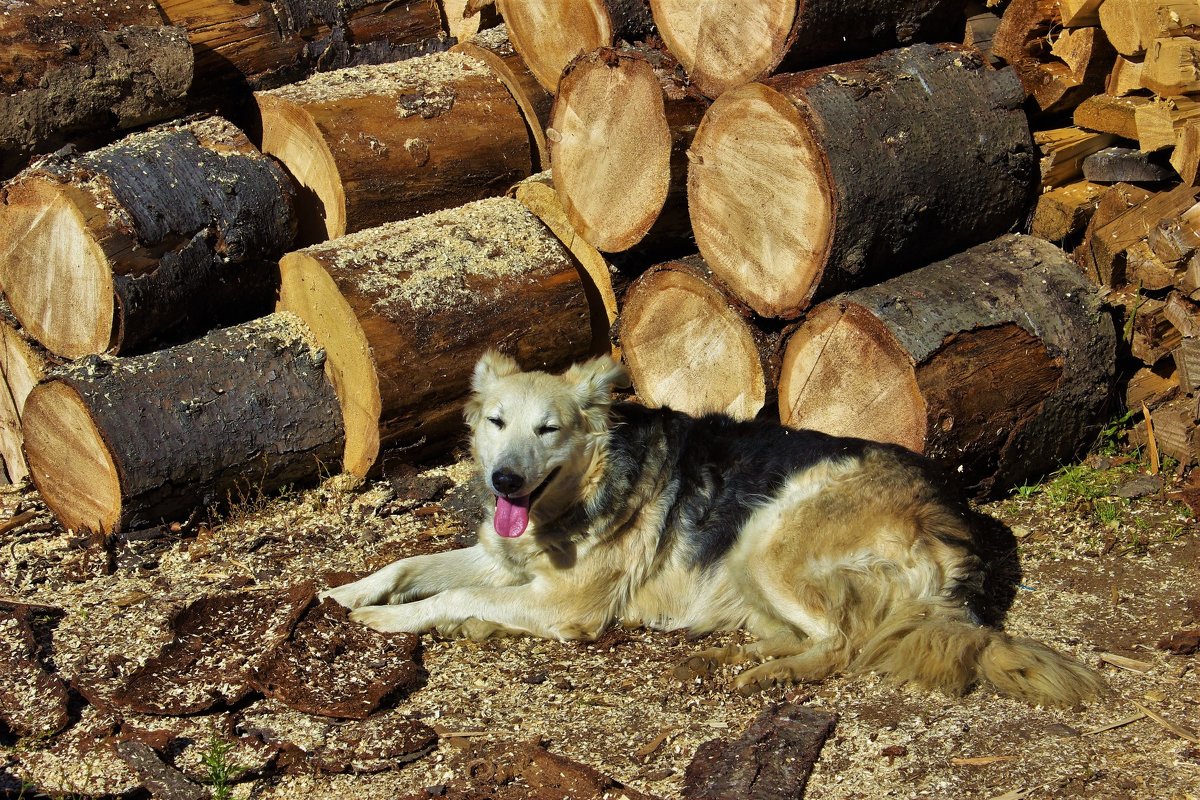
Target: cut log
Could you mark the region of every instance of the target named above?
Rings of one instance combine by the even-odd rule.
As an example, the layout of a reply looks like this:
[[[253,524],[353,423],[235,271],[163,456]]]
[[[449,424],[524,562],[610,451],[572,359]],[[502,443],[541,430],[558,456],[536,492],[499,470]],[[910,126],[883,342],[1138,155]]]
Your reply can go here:
[[[1176,138],[1176,144],[1170,155],[1170,163],[1185,184],[1195,185],[1200,182],[1200,119],[1194,119],[1175,130]]]
[[[193,75],[193,57],[184,30],[165,25],[154,3],[128,3],[123,0],[90,0],[86,4],[64,0],[30,0],[20,3],[6,3],[0,22],[0,179],[9,177],[25,166],[32,155],[52,151],[69,141],[96,146],[117,137],[114,132],[169,118],[181,112]]]
[[[1129,285],[1143,291],[1155,292],[1170,289],[1181,279],[1180,271],[1165,262],[1157,256],[1145,240],[1139,240],[1125,250],[1125,276]]]
[[[793,318],[822,296],[922,265],[932,259],[1008,231],[1028,210],[1037,181],[1037,162],[1022,105],[1022,91],[1011,71],[993,71],[975,51],[952,45],[919,45],[858,62],[777,77],[731,90],[714,103],[703,119],[692,146],[688,185],[690,217],[697,243],[710,268],[747,304],[763,317]]]
[[[1060,0],[1060,9],[1062,24],[1066,27],[1085,27],[1098,26],[1100,23],[1099,8],[1104,0]]]
[[[1173,292],[1168,296],[1164,309],[1164,315],[1171,324],[1186,338],[1200,339],[1200,303],[1177,292]],[[1196,374],[1200,378],[1200,370]]]
[[[1156,38],[1147,51],[1141,75],[1142,86],[1161,96],[1179,96],[1200,91],[1200,42],[1190,37]]]
[[[1039,196],[1031,225],[1031,234],[1051,242],[1059,243],[1077,239],[1083,232],[1095,211],[1104,187],[1084,180],[1056,188]]]
[[[1072,254],[1075,261],[1086,276],[1097,285],[1102,285],[1100,274],[1096,261],[1095,244],[1097,240],[1097,231],[1102,227],[1114,221],[1130,209],[1152,196],[1151,192],[1145,189],[1127,184],[1115,184],[1103,193],[1098,200],[1096,209],[1089,221],[1081,241]]]
[[[1086,99],[1073,111],[1073,121],[1075,126],[1092,131],[1107,133],[1131,140],[1137,140],[1136,113],[1137,109],[1152,102],[1149,98],[1137,96],[1128,96],[1120,97],[1109,94],[1099,94]]]
[[[1102,92],[1116,57],[1116,53],[1101,30],[1093,27],[1063,28],[1058,0],[1012,0],[1005,11],[993,42],[993,51],[1016,70],[1027,93],[1043,112],[1052,113],[1071,110],[1088,96]]]
[[[507,26],[501,25],[485,30],[467,41],[462,41],[450,49],[464,54],[486,64],[510,92],[522,112],[531,141],[531,150],[534,156],[534,170],[549,169],[549,151],[544,131],[549,124],[553,95],[537,82],[523,59],[512,46],[507,34]]]
[[[514,48],[520,53],[541,85],[552,94],[556,92],[560,78],[567,65],[579,55],[623,41],[631,43],[641,41],[654,32],[654,24],[646,0],[496,0]]]
[[[294,234],[293,189],[283,170],[256,150],[240,131],[219,117],[177,127],[157,128],[90,153],[43,159],[9,183],[0,198],[0,281],[13,312],[27,331],[51,351],[70,358],[105,351],[130,353],[162,338],[244,320],[269,312],[278,283],[274,262],[288,247]]]
[[[780,329],[767,330],[756,323],[749,308],[732,296],[715,278],[699,255],[654,266],[631,285],[619,318],[619,336],[623,356],[639,398],[650,407],[668,407],[696,415],[718,411],[749,420],[774,403],[781,344]]]
[[[1165,313],[1165,302],[1139,294],[1126,325],[1130,332],[1129,340],[1130,354],[1147,366],[1154,365],[1171,354],[1182,342],[1182,334],[1170,322]]]
[[[1165,154],[1149,153],[1133,148],[1116,146],[1104,148],[1088,156],[1083,160],[1082,170],[1085,180],[1099,183],[1131,182],[1129,183],[1161,182],[1175,179],[1176,175]]]
[[[1082,164],[1087,157],[1116,143],[1116,137],[1110,134],[1089,132],[1072,127],[1067,127],[1034,132],[1034,141],[1041,154],[1040,167],[1042,188],[1051,189],[1077,180],[1083,177]]]
[[[763,0],[727,0],[697,4],[694,0],[649,0],[658,31],[670,51],[684,67],[693,85],[713,99],[730,89],[767,77],[780,65],[789,70],[828,64],[920,41],[942,41],[950,38],[956,24],[960,31],[965,0]]]
[[[1129,57],[1140,56],[1150,48],[1155,39],[1176,34],[1184,34],[1200,25],[1200,6],[1192,0],[1106,0],[1099,10],[1100,22],[1109,39],[1118,52]]]
[[[29,472],[22,444],[21,421],[28,395],[58,361],[22,331],[6,304],[0,302],[0,378],[4,384],[0,388],[0,451],[8,481],[17,485],[28,476]]]
[[[1173,361],[1166,360],[1152,367],[1142,366],[1130,376],[1124,388],[1124,408],[1137,411],[1144,403],[1151,410],[1178,395],[1180,391],[1177,374]]]
[[[786,425],[895,442],[928,455],[957,473],[981,495],[995,493],[1070,460],[1092,435],[1106,403],[1114,369],[1116,337],[1110,318],[1102,312],[1099,297],[1060,250],[1037,238],[1009,235],[890,281],[834,298],[813,309],[785,345],[779,389],[781,419]]]
[[[1188,394],[1195,394],[1200,387],[1200,339],[1184,337],[1176,348],[1171,353],[1177,372],[1180,388]]]
[[[308,323],[329,355],[325,367],[338,394],[346,431],[344,470],[363,476],[374,466],[381,446],[394,443],[429,451],[447,447],[461,432],[461,407],[475,362],[489,345],[509,350],[525,367],[553,369],[564,366],[594,350],[591,311],[583,283],[569,251],[515,199],[495,198],[384,226],[289,254],[281,260],[280,309],[294,312]]]
[[[307,244],[503,193],[511,184],[532,173],[532,152],[524,118],[509,92],[486,65],[461,53],[446,52],[386,65],[357,67],[314,76],[306,81],[255,95],[263,119],[263,151],[279,159],[302,188],[297,209],[300,226],[298,242]]]
[[[1177,397],[1160,404],[1151,410],[1151,416],[1156,446],[1160,452],[1177,460],[1182,468],[1194,463],[1200,453],[1200,436],[1197,432],[1195,400],[1187,397]],[[1137,424],[1130,429],[1130,440],[1136,446],[1146,446],[1145,424]]]
[[[313,344],[308,331],[294,316],[277,314],[214,332],[185,345],[133,358],[90,356],[62,370],[33,390],[26,403],[23,428],[32,479],[44,501],[67,530],[107,533],[187,518],[193,513],[224,504],[230,493],[264,492],[335,469],[342,447],[342,428],[335,395],[322,370],[324,356]]]
[[[1155,100],[1138,108],[1134,114],[1134,121],[1138,128],[1138,143],[1142,150],[1149,152],[1174,148],[1178,133],[1182,128],[1200,121],[1200,103],[1189,97],[1173,97],[1168,100]]]
[[[686,78],[673,60],[653,48],[604,48],[574,60],[563,75],[553,107],[551,127],[551,154],[555,187],[572,226],[592,245],[605,252],[624,252],[645,241],[647,247],[676,252],[693,250],[686,198],[687,152],[709,101],[686,84]]]
[[[465,42],[484,31],[503,25],[501,17],[492,0],[440,0],[444,25],[450,36],[460,43]]]
[[[590,301],[593,308],[604,308],[603,316],[594,313],[592,317],[594,338],[598,350],[603,349],[602,342],[606,342],[614,358],[620,358],[620,345],[611,334],[611,329],[617,318],[619,305],[630,282],[629,274],[619,269],[602,254],[580,236],[570,224],[557,193],[554,189],[550,172],[546,171],[523,180],[510,189],[509,194],[524,206],[547,227],[570,252],[588,279],[584,287],[589,287]]]
[[[1146,238],[1153,227],[1162,219],[1179,216],[1195,205],[1200,190],[1195,187],[1179,186],[1174,189],[1149,196],[1112,220],[1103,224],[1095,229],[1090,243],[1091,265],[1101,285],[1113,287],[1126,283],[1124,256],[1126,250],[1140,240]]]
[[[357,65],[391,62],[423,54],[436,47],[444,37],[440,7],[434,0],[294,0],[285,3],[266,0],[156,0],[168,22],[185,29],[195,52],[197,81],[194,95],[217,95],[229,102],[230,87],[241,86],[244,91],[269,89],[306,78],[313,73]]]
[[[1143,62],[1139,60],[1134,60],[1118,55],[1105,84],[1106,93],[1116,96],[1126,96],[1132,93],[1142,91],[1141,77],[1143,66]]]

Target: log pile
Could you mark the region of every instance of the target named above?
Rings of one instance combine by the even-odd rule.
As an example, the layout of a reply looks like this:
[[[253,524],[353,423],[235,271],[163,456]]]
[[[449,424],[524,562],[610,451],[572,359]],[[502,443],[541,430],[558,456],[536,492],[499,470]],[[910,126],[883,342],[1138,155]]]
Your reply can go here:
[[[1125,405],[1139,417],[1150,415],[1133,428],[1133,439],[1146,444],[1153,437],[1158,450],[1177,460],[1182,469],[1200,459],[1200,396],[1197,391],[1195,304],[1200,298],[1200,261],[1195,257],[1200,240],[1200,75],[1195,68],[1200,3],[1147,0],[1065,0],[1061,4],[1013,0],[1003,14],[994,49],[1017,66],[1031,99],[1042,112],[1034,136],[1042,157],[1042,190],[1032,220],[1031,233],[1071,249],[1080,269],[1106,296],[1120,328]],[[1064,127],[1062,116],[1068,114],[1073,124]]]

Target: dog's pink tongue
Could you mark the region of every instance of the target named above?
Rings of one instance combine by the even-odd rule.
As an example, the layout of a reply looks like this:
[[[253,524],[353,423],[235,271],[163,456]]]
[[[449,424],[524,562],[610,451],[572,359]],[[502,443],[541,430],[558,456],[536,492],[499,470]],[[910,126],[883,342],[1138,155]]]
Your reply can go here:
[[[518,537],[526,530],[529,520],[529,496],[509,499],[499,495],[494,518],[494,529],[501,537],[512,538]]]

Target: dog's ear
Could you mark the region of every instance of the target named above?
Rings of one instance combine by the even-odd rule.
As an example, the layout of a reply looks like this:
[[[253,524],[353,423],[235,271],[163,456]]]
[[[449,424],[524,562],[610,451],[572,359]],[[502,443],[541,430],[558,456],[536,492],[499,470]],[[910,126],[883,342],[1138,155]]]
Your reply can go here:
[[[608,406],[611,402],[611,396],[613,388],[628,388],[631,384],[629,375],[624,366],[609,356],[602,356],[580,364],[574,365],[564,373],[564,378],[574,385],[581,407],[585,409],[598,406]]]
[[[475,366],[471,382],[473,393],[464,407],[464,415],[469,426],[474,427],[479,421],[482,414],[480,395],[499,379],[518,373],[521,369],[514,359],[495,350],[489,349],[481,357]]]

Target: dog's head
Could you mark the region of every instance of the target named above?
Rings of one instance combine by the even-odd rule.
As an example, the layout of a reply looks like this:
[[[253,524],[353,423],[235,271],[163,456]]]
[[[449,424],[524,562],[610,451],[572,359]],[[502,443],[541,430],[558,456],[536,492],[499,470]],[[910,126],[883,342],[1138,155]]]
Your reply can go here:
[[[497,500],[494,524],[497,534],[509,538],[520,536],[527,527],[531,508],[560,480],[579,481],[590,460],[594,442],[607,432],[613,387],[630,385],[624,368],[607,356],[573,366],[559,376],[543,372],[522,372],[513,358],[488,350],[476,365],[472,381],[473,393],[466,406],[465,415],[472,432],[472,448],[483,479]]]

